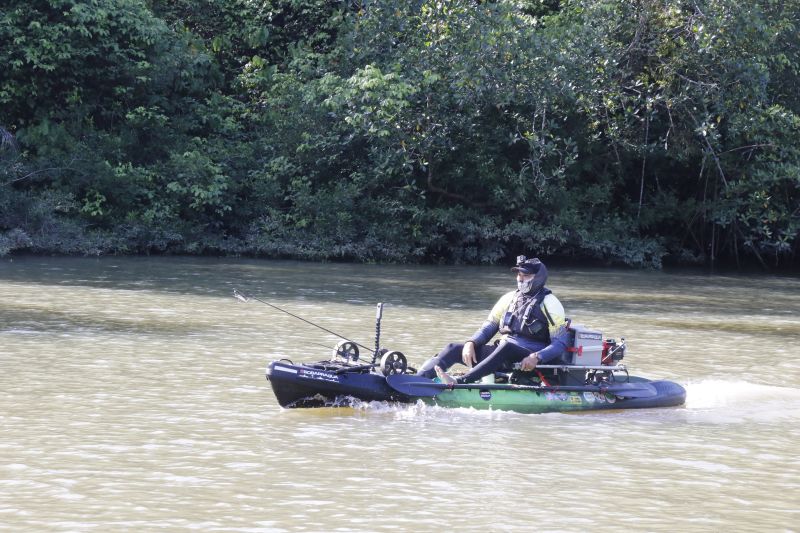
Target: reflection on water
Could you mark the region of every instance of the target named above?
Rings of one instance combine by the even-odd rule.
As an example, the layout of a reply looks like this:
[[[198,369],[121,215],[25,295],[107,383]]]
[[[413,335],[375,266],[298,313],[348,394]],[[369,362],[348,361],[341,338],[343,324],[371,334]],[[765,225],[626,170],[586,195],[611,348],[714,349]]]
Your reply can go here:
[[[382,345],[402,351],[417,365],[448,342],[471,335],[498,296],[514,285],[507,268],[360,266],[246,260],[114,258],[92,259],[22,258],[0,262],[0,527],[14,531],[167,530],[287,531],[480,530],[508,531],[535,528],[550,531],[780,531],[796,529],[800,484],[800,366],[796,361],[800,330],[800,280],[783,277],[748,278],[610,270],[551,269],[551,285],[575,321],[602,329],[607,336],[627,338],[630,348],[625,361],[635,375],[672,379],[688,387],[687,406],[669,409],[538,415],[368,403],[340,409],[282,410],[277,405],[263,374],[271,359],[315,360],[327,356],[337,338],[257,302],[241,303],[230,296],[235,287],[368,346],[374,342],[375,303],[384,301]]]

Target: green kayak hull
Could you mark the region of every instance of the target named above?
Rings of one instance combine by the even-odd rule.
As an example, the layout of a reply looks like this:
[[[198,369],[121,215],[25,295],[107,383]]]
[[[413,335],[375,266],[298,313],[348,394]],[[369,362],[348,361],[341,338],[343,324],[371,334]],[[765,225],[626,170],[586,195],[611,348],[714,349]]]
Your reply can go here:
[[[608,393],[598,392],[531,391],[519,390],[458,389],[442,391],[434,397],[422,397],[416,398],[428,404],[441,407],[504,410],[530,414],[539,413],[621,409],[666,407],[679,406],[685,404],[686,390],[676,383],[668,381],[649,381],[648,383],[656,388],[657,395],[646,398],[627,398]]]

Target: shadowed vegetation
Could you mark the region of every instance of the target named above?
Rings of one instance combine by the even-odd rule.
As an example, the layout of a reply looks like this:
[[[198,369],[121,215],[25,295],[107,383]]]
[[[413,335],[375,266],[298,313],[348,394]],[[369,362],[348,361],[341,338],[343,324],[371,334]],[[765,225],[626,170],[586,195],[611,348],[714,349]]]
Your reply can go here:
[[[0,253],[125,254],[157,253],[234,254],[301,259],[382,262],[495,263],[523,250],[543,255],[658,268],[664,263],[790,267],[797,264],[800,189],[800,5],[776,0],[700,0],[696,2],[596,0],[443,1],[207,0],[8,0],[0,14],[0,155]]]

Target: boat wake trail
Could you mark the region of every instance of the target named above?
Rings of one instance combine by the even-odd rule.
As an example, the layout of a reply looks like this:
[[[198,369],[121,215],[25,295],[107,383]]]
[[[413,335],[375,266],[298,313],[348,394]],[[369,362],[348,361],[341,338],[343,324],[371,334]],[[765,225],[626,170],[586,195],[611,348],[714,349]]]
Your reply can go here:
[[[698,412],[716,413],[727,420],[735,419],[743,421],[752,420],[768,421],[773,420],[800,419],[800,388],[784,387],[750,383],[745,381],[704,380],[686,385],[687,391],[686,408]]]

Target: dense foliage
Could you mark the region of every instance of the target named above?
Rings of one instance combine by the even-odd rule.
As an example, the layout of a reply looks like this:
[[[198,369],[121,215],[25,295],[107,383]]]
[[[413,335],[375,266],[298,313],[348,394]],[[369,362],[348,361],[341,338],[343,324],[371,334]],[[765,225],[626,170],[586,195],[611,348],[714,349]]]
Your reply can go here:
[[[542,255],[597,259],[612,263],[659,267],[665,260],[682,263],[797,265],[800,212],[800,4],[778,0],[560,0],[362,0],[5,0],[0,8],[0,255],[20,251],[56,253],[215,253],[366,261],[494,263],[520,251]]]

